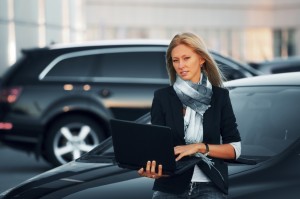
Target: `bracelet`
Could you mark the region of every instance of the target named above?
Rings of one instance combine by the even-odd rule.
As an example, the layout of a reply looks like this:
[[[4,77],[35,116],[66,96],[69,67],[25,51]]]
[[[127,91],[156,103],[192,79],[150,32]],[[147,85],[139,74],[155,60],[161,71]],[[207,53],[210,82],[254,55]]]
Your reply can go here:
[[[209,147],[207,143],[205,143],[206,150],[204,154],[204,156],[208,156],[209,154]]]

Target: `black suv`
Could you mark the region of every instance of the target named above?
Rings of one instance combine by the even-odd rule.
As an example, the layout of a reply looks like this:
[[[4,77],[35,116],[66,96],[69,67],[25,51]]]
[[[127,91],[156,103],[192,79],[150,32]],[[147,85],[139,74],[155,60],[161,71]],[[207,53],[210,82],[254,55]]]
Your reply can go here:
[[[110,41],[80,45],[54,45],[44,48],[23,50],[21,59],[9,69],[2,79],[0,95],[0,140],[5,144],[15,148],[35,153],[37,157],[41,156],[54,165],[59,165],[79,157],[83,153],[89,151],[109,135],[108,122],[110,118],[133,120],[149,111],[154,90],[169,84],[167,73],[165,67],[165,57],[168,41],[151,41]],[[228,79],[242,78],[259,74],[255,70],[216,53],[212,53],[220,67],[225,73]]]

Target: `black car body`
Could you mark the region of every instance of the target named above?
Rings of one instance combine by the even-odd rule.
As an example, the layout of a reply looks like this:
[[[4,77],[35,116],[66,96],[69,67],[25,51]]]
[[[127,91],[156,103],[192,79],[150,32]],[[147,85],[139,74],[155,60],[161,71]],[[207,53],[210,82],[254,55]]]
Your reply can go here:
[[[26,151],[35,153],[38,157],[42,156],[49,162],[55,165],[59,165],[79,157],[83,153],[89,151],[110,135],[108,128],[108,119],[113,118],[134,120],[149,111],[154,91],[169,84],[167,73],[165,67],[165,54],[169,41],[135,40],[133,41],[105,41],[98,43],[87,43],[79,45],[55,45],[43,48],[24,50],[22,58],[13,66],[7,72],[2,78],[0,94],[0,141],[9,146]],[[228,79],[244,78],[258,74],[250,67],[239,63],[216,53],[212,52],[216,60]]]
[[[300,73],[287,73],[279,75],[269,75],[227,82],[226,86],[230,89],[230,95],[242,139],[242,154],[238,160],[229,162],[229,198],[236,199],[263,199],[267,198],[278,199],[286,198],[291,199],[298,199],[300,194],[300,123],[298,117],[300,110],[298,103],[300,99]],[[0,199],[15,198],[24,198],[28,199],[39,198],[63,198],[67,199],[88,198],[97,198],[114,199],[118,198],[131,199],[151,198],[152,192],[153,179],[139,177],[136,171],[119,168],[114,160],[114,156],[111,138],[108,138],[96,148],[78,159],[37,176],[0,195]],[[141,123],[149,123],[151,115],[147,114],[135,122]]]

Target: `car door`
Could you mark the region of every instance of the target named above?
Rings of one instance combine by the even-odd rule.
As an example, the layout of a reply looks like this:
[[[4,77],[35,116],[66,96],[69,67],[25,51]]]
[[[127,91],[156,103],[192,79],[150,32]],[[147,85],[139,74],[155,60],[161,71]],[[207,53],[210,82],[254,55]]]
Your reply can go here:
[[[144,47],[123,47],[108,49],[104,52],[97,55],[97,60],[90,75],[93,83],[97,85],[96,94],[106,107],[110,109],[116,118],[123,119],[132,120],[136,119],[150,110],[154,91],[169,84],[165,63],[165,55],[166,47],[152,47],[146,46]]]

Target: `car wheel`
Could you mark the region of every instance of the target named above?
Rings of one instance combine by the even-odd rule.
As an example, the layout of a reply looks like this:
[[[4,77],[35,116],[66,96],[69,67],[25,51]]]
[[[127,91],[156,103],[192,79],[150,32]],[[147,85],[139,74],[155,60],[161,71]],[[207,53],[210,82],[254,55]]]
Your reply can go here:
[[[90,118],[85,116],[74,115],[72,116],[67,116],[58,120],[50,127],[46,137],[45,145],[46,153],[46,160],[53,164],[55,166],[61,165],[78,158],[83,154],[89,151],[99,144],[99,143],[105,139],[104,132],[102,128],[94,120]]]

